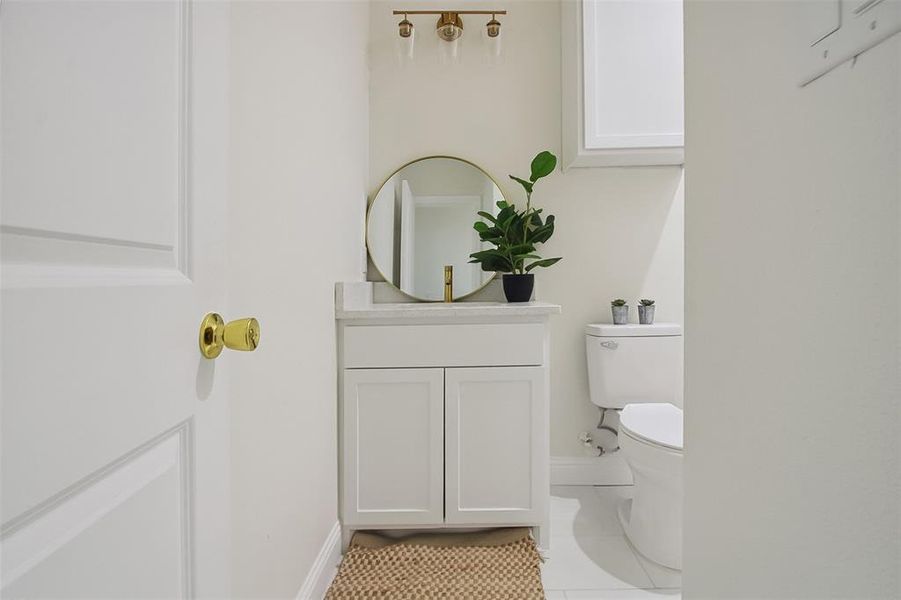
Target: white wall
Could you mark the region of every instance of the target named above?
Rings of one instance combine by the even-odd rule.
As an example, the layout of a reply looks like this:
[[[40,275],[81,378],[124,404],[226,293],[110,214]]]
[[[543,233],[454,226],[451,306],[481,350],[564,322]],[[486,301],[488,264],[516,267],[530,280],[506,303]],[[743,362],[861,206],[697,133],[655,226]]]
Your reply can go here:
[[[486,182],[491,183],[490,179],[473,166],[461,161],[450,159],[435,158],[414,163],[404,168],[400,174],[401,178],[408,181],[414,196],[465,195],[480,195],[485,187]]]
[[[393,175],[379,190],[373,203],[373,207],[368,214],[367,229],[368,243],[374,263],[378,265],[387,281],[395,281],[395,274],[394,267],[395,263],[396,229],[396,207],[399,211],[396,199],[399,195],[398,189],[400,182],[398,175]]]
[[[395,4],[379,1],[372,4],[371,32],[372,48],[371,66],[370,194],[395,168],[417,157],[436,154],[456,155],[479,164],[498,181],[510,201],[525,202],[520,188],[506,174],[528,175],[530,161],[536,153],[547,148],[560,155],[561,134],[560,35],[560,5],[559,1],[495,2],[490,6],[511,11],[503,20],[504,56],[501,64],[492,64],[481,55],[483,19],[464,16],[463,57],[459,65],[439,66],[433,17],[414,17],[418,58],[416,64],[401,66],[394,55],[398,19],[389,14]],[[657,320],[682,321],[682,199],[679,168],[578,169],[541,180],[532,199],[558,218],[556,237],[543,249],[545,256],[563,255],[564,261],[537,274],[537,297],[563,304],[563,314],[552,319],[552,354],[551,449],[553,455],[581,455],[578,432],[595,427],[598,414],[588,398],[583,329],[585,323],[610,320],[609,300],[620,295],[635,302],[638,297],[654,297],[658,300]],[[475,3],[420,1],[407,2],[403,7],[476,7]]]
[[[334,282],[362,279],[362,233],[367,182],[368,124],[366,48],[369,6],[364,2],[258,2],[236,2],[232,8],[232,119],[229,259],[231,264],[229,317],[253,315],[261,319],[262,339],[257,353],[230,357],[232,387],[234,582],[236,597],[294,597],[337,518],[336,381],[334,307]]]
[[[686,416],[684,592],[686,598],[901,598],[901,543],[899,353],[899,174],[901,166],[901,44],[899,36],[802,90],[794,60],[804,44],[794,2],[689,2],[685,14],[687,116],[686,211]]]

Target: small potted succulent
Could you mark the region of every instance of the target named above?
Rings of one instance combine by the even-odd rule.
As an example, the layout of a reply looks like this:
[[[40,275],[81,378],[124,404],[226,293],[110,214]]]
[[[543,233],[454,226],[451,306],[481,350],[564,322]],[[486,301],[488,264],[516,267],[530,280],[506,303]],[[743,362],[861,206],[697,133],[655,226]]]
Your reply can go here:
[[[629,307],[624,299],[619,298],[613,300],[611,304],[614,324],[620,325],[629,323]]]
[[[655,302],[653,299],[640,299],[640,303],[638,307],[639,321],[640,324],[654,324]]]

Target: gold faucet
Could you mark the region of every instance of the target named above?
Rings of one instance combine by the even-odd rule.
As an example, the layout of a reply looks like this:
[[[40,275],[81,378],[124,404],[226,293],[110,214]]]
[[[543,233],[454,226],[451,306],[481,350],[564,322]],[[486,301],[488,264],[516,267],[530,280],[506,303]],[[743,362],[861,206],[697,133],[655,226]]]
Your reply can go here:
[[[444,265],[444,302],[453,302],[453,265]]]

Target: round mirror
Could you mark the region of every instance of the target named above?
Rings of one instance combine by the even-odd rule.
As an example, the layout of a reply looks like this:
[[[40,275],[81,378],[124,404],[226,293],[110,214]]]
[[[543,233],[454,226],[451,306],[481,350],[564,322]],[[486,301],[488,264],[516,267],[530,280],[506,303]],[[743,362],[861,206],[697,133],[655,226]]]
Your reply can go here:
[[[496,203],[504,199],[498,186],[488,174],[470,162],[452,157],[427,157],[407,164],[391,175],[381,187],[371,203],[367,220],[367,246],[373,263],[384,278],[407,295],[421,300],[436,301],[444,299],[444,266],[453,266],[453,295],[455,299],[471,294],[489,282],[496,274],[482,271],[479,264],[469,264],[469,255],[485,248],[473,226],[478,219],[478,210],[497,214]]]

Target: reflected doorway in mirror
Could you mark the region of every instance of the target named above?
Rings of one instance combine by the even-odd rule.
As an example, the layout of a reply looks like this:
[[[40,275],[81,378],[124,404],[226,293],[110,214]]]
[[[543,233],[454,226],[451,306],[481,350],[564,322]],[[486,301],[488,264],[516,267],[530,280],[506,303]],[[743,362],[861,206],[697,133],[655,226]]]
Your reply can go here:
[[[478,211],[497,212],[497,202],[505,200],[502,192],[492,177],[471,162],[456,157],[434,156],[416,160],[403,166],[388,177],[372,199],[367,218],[367,247],[373,264],[386,281],[413,298],[426,301],[444,301],[444,265],[452,266],[454,274],[453,299],[458,300],[479,290],[494,278],[495,273],[482,271],[478,265],[469,263],[470,254],[488,247],[471,226]]]

